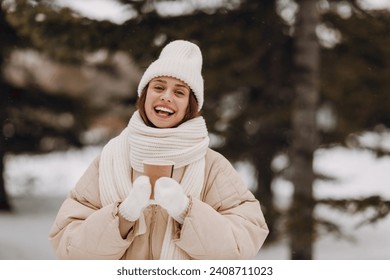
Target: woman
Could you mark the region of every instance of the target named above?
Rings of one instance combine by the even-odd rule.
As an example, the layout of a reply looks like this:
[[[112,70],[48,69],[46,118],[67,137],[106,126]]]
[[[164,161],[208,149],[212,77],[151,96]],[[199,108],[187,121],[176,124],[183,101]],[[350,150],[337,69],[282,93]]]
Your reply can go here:
[[[222,155],[208,148],[209,140],[205,120],[199,115],[203,104],[202,54],[198,46],[188,41],[178,40],[170,43],[163,49],[158,59],[151,64],[145,72],[138,87],[138,109],[132,116],[126,129],[104,147],[101,156],[95,160],[80,179],[61,207],[49,235],[57,257],[65,259],[252,259],[257,253],[269,232],[259,203],[245,186],[232,166]],[[166,159],[174,162],[173,176],[159,178],[154,185],[154,201],[150,199],[152,188],[149,177],[143,175],[143,160]]]

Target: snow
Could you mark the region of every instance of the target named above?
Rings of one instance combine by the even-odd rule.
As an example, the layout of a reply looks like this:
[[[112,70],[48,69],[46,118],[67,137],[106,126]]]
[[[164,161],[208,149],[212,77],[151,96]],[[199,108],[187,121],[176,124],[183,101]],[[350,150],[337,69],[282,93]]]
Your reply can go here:
[[[108,0],[86,0],[82,1],[76,0],[55,0],[56,4],[62,7],[68,7],[81,14],[86,17],[97,20],[108,20],[120,25],[134,16],[134,13],[124,5],[120,4],[118,1]],[[194,5],[204,8],[210,8],[221,5],[224,1],[222,0],[198,0],[189,2],[183,1],[174,1],[176,2],[169,1],[163,2],[157,5],[158,11],[163,14],[176,15],[183,13],[187,13],[192,11]],[[390,10],[390,1],[386,0],[359,0],[359,4],[364,8],[369,10],[371,9],[376,10],[385,9]],[[235,3],[231,1],[227,1],[230,5]],[[286,8],[286,12],[290,13]],[[280,2],[286,2],[285,0]]]
[[[137,14],[126,5],[124,5],[114,0],[86,0],[82,1],[76,0],[55,0],[55,4],[61,7],[67,7],[80,14],[88,18],[95,20],[108,20],[117,24],[121,24],[134,17]],[[192,13],[197,7],[206,10],[215,10],[215,7],[219,7],[225,4],[225,7],[229,7],[236,6],[240,1],[212,0],[197,0],[195,1],[165,1],[153,3],[159,14],[173,16]]]
[[[0,213],[0,259],[55,259],[48,238],[48,234],[58,210],[66,195],[92,161],[102,151],[100,146],[62,152],[56,152],[44,155],[29,155],[7,156],[6,161],[5,179],[15,212],[9,213]],[[377,158],[369,152],[336,147],[330,150],[319,150],[315,156],[315,169],[338,179],[333,182],[317,182],[314,187],[314,193],[317,198],[360,198],[372,195],[379,195],[388,199],[390,195],[390,173],[390,157]],[[390,231],[390,216],[375,224],[356,228],[355,226],[366,214],[353,216],[323,207],[318,207],[315,213],[338,223],[346,234],[347,238],[340,239],[332,234],[327,234],[321,237],[314,245],[314,259],[390,259],[390,240],[387,236]],[[286,238],[275,244],[265,245],[256,258],[276,260],[281,259],[289,259],[288,242]],[[274,182],[273,189],[275,196],[275,202],[281,207],[287,207],[293,189],[289,182],[279,179]],[[242,162],[238,167],[239,172],[245,182],[253,182],[251,169]]]
[[[86,0],[82,1],[76,0],[55,0],[56,4],[62,7],[68,7],[81,14],[86,17],[97,20],[108,20],[113,22],[117,24],[121,24],[134,16],[134,13],[129,10],[126,6],[116,1],[110,0]]]
[[[81,150],[71,150],[63,152],[55,152],[43,155],[28,155],[8,156],[6,159],[6,167],[5,178],[9,186],[8,193],[13,196],[30,194],[36,196],[40,195],[63,196],[67,193],[88,166],[101,150],[101,147],[87,147]]]
[[[329,150],[318,150],[315,155],[314,164],[314,169],[322,174],[333,177],[336,181],[319,181],[315,183],[313,191],[316,198],[331,198],[335,199],[350,198],[363,198],[374,195],[378,195],[386,199],[390,199],[390,173],[390,157],[376,158],[374,154],[365,150],[358,150],[335,147]],[[372,213],[368,211],[357,215],[352,215],[322,206],[317,206],[314,214],[334,222],[340,226],[345,236],[340,238],[333,234],[322,235],[314,245],[314,259],[348,259],[352,260],[367,259],[390,259],[390,240],[387,235],[390,230],[390,216],[374,224],[360,227],[355,227]],[[275,203],[284,210],[290,203],[293,187],[291,183],[282,179],[277,179],[272,187],[275,195]],[[283,240],[277,244],[267,247],[259,253],[258,258],[263,259],[289,259],[288,240]]]
[[[57,212],[67,194],[89,164],[100,151],[100,147],[88,147],[81,150],[71,150],[64,152],[56,152],[44,155],[22,155],[6,157],[6,169],[4,173],[7,189],[14,211],[10,213],[0,212],[0,222],[1,226],[0,235],[0,259],[18,260],[23,259],[35,259],[39,260],[56,259],[48,241],[48,234]]]

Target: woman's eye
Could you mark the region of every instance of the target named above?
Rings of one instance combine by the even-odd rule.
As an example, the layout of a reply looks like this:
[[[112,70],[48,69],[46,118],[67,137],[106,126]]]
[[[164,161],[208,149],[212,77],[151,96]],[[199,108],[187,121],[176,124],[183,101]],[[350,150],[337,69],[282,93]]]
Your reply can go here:
[[[159,91],[163,90],[163,87],[159,86],[155,86],[154,89]]]
[[[186,94],[182,91],[178,90],[177,89],[176,94],[180,95],[184,95]]]

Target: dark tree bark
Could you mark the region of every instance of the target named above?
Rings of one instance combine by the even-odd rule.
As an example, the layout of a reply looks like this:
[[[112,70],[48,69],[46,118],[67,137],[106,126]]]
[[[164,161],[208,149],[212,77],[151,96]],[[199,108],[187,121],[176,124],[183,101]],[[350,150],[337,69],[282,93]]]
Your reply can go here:
[[[0,210],[9,210],[11,209],[7,194],[6,195],[5,183],[3,175],[4,171],[4,159],[6,151],[6,137],[4,129],[6,118],[6,104],[8,96],[8,88],[3,80],[1,71],[5,56],[8,50],[16,39],[15,31],[10,27],[5,18],[4,12],[2,8],[3,1],[0,1]]]
[[[291,242],[291,259],[312,259],[312,248],[314,231],[313,210],[314,204],[312,190],[312,186],[315,178],[313,170],[313,156],[314,152],[318,146],[318,133],[316,125],[316,115],[319,97],[319,58],[320,48],[315,30],[319,22],[319,13],[316,6],[318,1],[308,0],[301,0],[298,14],[295,35],[295,47],[293,55],[293,59],[295,70],[294,85],[295,97],[293,106],[292,121],[293,134],[291,155],[292,171],[292,180],[294,187],[293,204],[290,210],[290,221],[289,225]]]

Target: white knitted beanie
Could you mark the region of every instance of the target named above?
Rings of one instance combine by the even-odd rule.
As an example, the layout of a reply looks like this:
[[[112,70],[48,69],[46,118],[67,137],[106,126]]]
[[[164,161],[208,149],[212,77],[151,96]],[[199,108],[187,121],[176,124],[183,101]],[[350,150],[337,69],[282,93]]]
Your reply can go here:
[[[158,59],[153,62],[146,70],[142,77],[138,87],[138,96],[140,96],[144,88],[153,78],[161,76],[167,76],[176,78],[186,83],[194,93],[198,103],[198,111],[200,111],[203,105],[204,99],[204,87],[203,78],[201,74],[202,66],[202,55],[198,46],[188,41],[181,40],[177,40],[171,42],[164,47]]]

